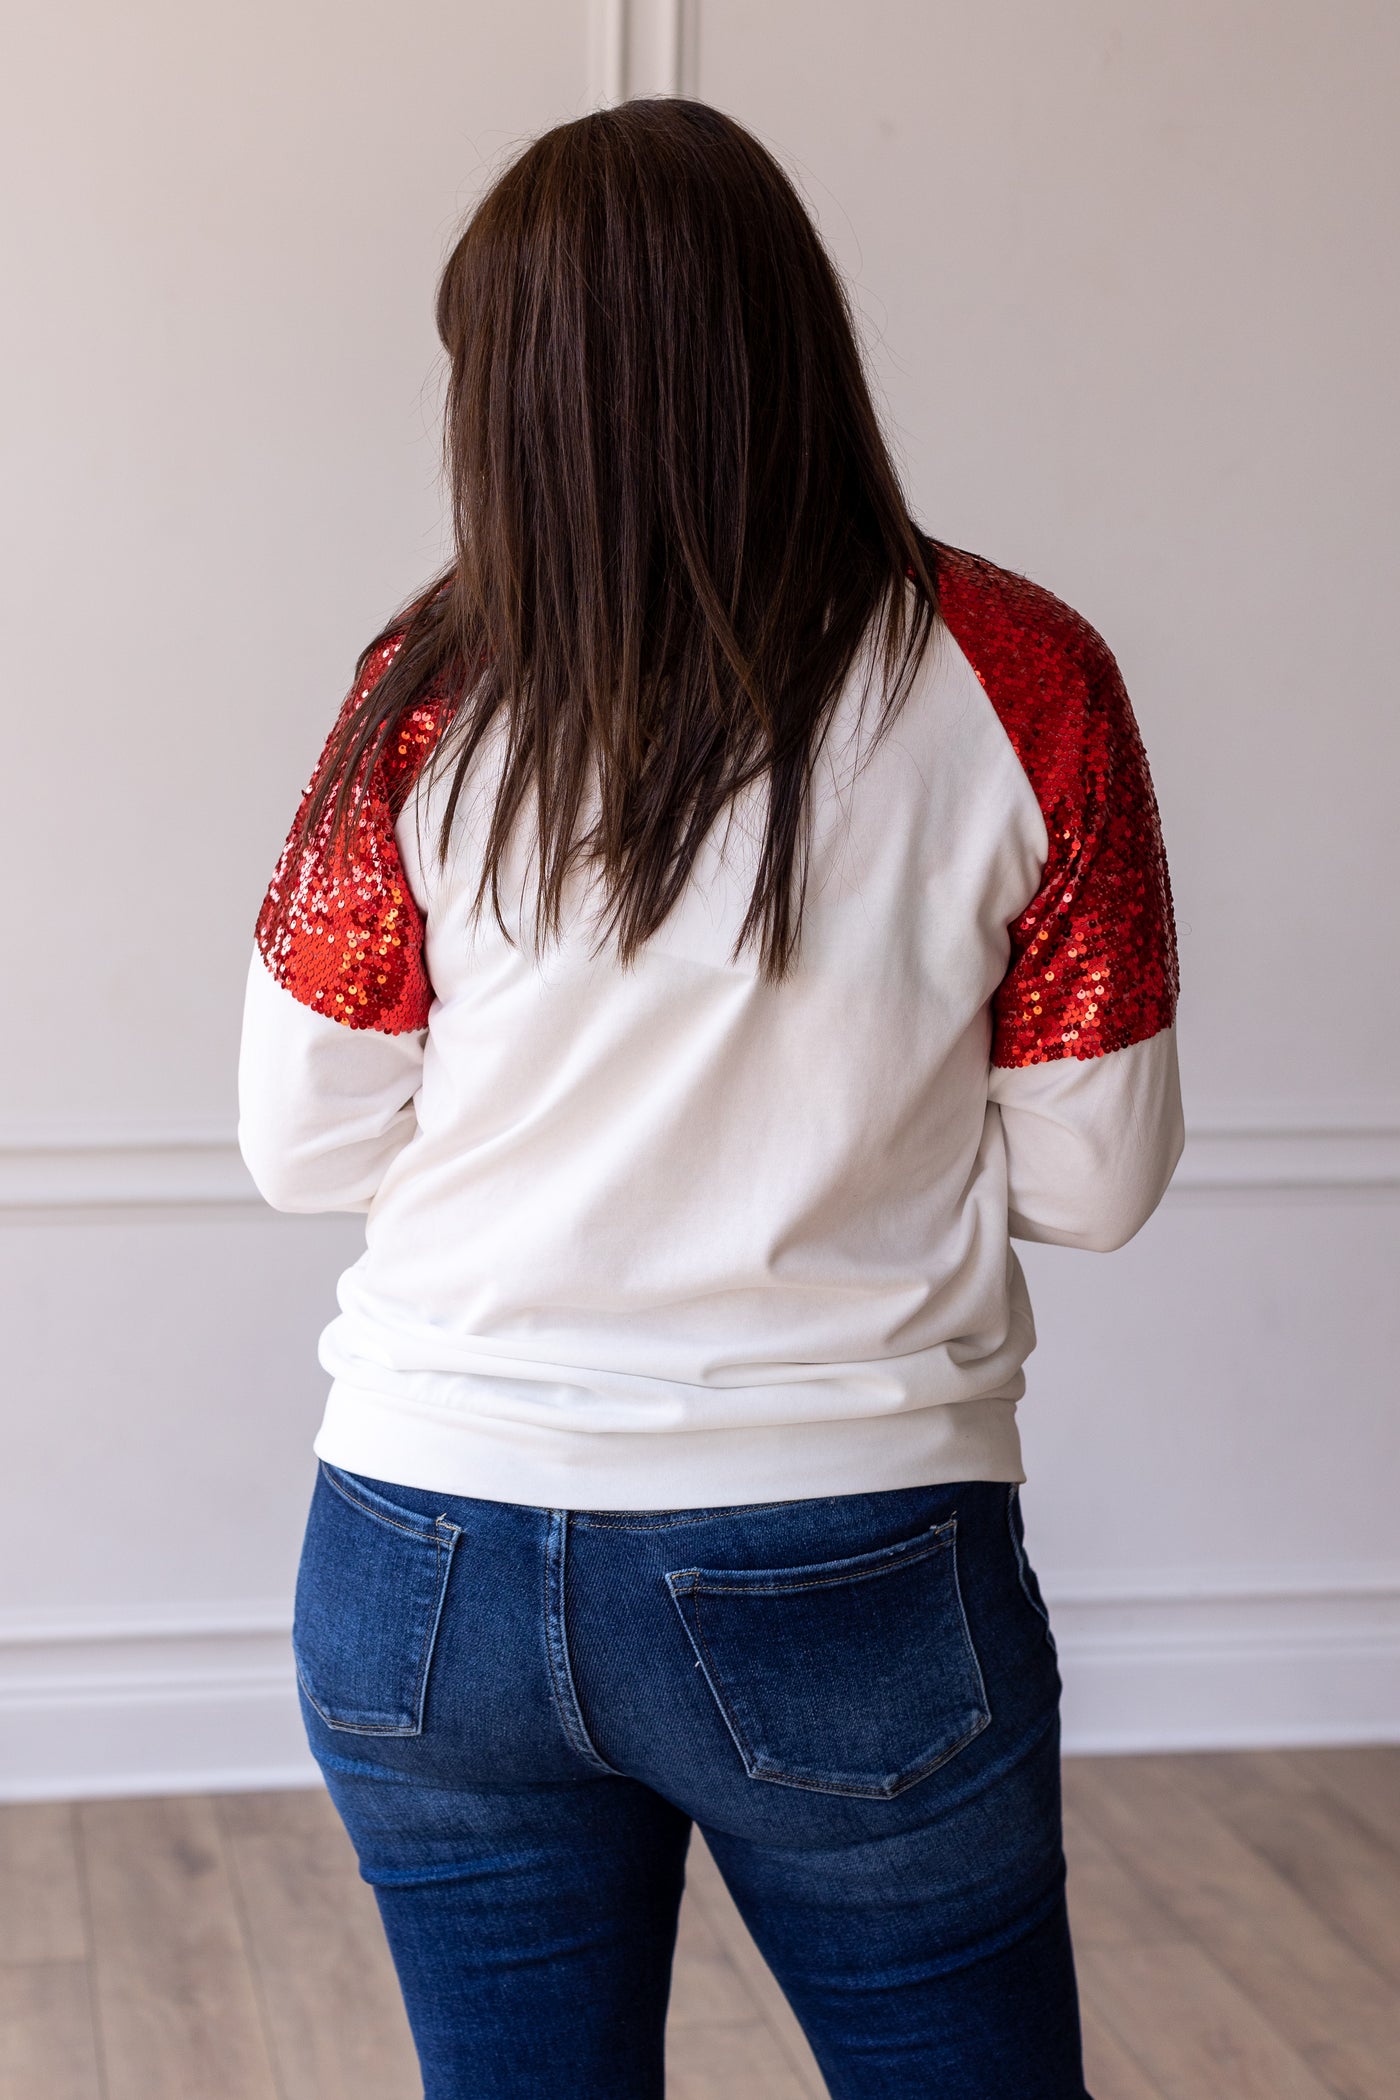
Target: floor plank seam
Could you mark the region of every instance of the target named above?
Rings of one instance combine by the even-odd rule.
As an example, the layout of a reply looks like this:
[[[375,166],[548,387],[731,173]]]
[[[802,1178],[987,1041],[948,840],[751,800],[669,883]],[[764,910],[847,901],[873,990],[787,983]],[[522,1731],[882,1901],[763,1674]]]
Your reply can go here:
[[[97,1973],[97,1945],[91,1892],[86,1840],[80,1805],[70,1804],[70,1839],[73,1849],[82,1917],[86,1956],[84,1965],[99,2100],[110,2100],[110,2082],[106,2043],[101,2015]]]
[[[1241,1823],[1229,1813],[1228,1805],[1220,1803],[1192,1783],[1192,1773],[1185,1761],[1181,1776],[1198,1807],[1222,1825],[1241,1846],[1271,1874],[1288,1887],[1316,1921],[1318,1928],[1341,1945],[1386,1993],[1396,1991],[1397,1977],[1377,1964],[1369,1947],[1348,1927],[1320,1906],[1315,1894],[1290,1862],[1271,1856]],[[1370,1828],[1352,1815],[1347,1804],[1341,1804],[1361,1843],[1377,1847],[1378,1841]],[[1400,1891],[1400,1858],[1387,1843],[1379,1841],[1381,1848],[1395,1860],[1394,1886]]]
[[[1232,1962],[1182,1913],[1171,1892],[1149,1886],[1148,1892],[1176,1926],[1181,1938],[1173,1943],[1187,1947],[1201,1957],[1232,1992],[1243,2001],[1284,2056],[1306,2070],[1336,2100],[1353,2100],[1353,2096],[1330,2083],[1310,2061],[1308,2049],[1289,2039]],[[1354,1956],[1353,1945],[1317,1912],[1304,1891],[1297,1888],[1254,1844],[1248,1841],[1216,1807],[1187,1782],[1186,1790],[1195,1808],[1239,1844],[1276,1879],[1287,1881],[1322,1929]],[[1118,1836],[1100,1821],[1093,1826],[1099,1839],[1130,1879],[1139,1880]],[[1101,2002],[1095,2002],[1095,2010],[1134,2060],[1138,2060],[1133,2046]],[[1176,1783],[1183,1782],[1185,1758],[1182,1754],[1171,1775]]]
[[[257,1939],[251,1927],[237,1846],[231,1842],[221,1796],[209,1796],[213,1807],[214,1821],[227,1874],[233,1909],[246,1966],[249,1972],[257,2015],[277,2100],[290,2100],[274,2024],[269,2011]]]
[[[1066,1760],[1066,1851],[1089,2092],[1113,2100],[1400,2100],[1400,1751],[1367,1746],[1346,1752],[1165,1753]],[[378,2100],[419,2090],[385,1948],[346,1916],[344,1840],[338,1822],[290,1810],[306,1796],[210,1794],[18,1808],[0,1835],[6,1874],[0,2035],[2,2100],[216,2100]],[[686,1878],[674,2029],[668,2024],[668,2100],[828,2100],[794,2015],[708,1852],[698,1843]]]

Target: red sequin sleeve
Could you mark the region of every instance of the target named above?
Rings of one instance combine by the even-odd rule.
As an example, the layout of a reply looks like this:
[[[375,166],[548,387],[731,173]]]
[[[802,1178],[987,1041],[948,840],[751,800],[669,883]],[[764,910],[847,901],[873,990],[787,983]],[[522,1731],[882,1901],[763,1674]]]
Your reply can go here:
[[[1077,613],[1040,587],[961,550],[938,549],[941,613],[1001,720],[1040,805],[1050,842],[1041,887],[1011,929],[1011,964],[995,996],[992,1062],[1001,1067],[1027,1066],[1065,1058],[1090,1059],[1149,1038],[1173,1024],[1177,993],[1177,955],[1169,878],[1146,756],[1122,678],[1107,645]]]
[[[397,1035],[425,1027],[432,995],[423,953],[424,924],[404,871],[394,834],[395,820],[443,728],[440,709],[430,703],[409,708],[396,724],[366,786],[348,833],[338,845],[331,846],[329,808],[308,845],[296,847],[301,816],[327,762],[328,742],[265,896],[256,927],[256,944],[273,978],[301,1003],[349,1027]],[[342,706],[341,722],[366,700],[401,644],[396,635],[374,653]]]

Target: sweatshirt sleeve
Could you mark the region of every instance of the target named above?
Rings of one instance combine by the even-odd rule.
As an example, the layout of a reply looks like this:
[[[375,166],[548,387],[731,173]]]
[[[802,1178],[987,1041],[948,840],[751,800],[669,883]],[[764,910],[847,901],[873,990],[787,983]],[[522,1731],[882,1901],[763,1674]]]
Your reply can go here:
[[[1141,1228],[1162,1198],[1183,1148],[1184,1133],[1174,1026],[1146,1039],[1090,1059],[1071,1058],[1018,1067],[992,1067],[988,1095],[1000,1112],[1007,1156],[1010,1230],[1014,1238],[1104,1252],[1119,1248]]]
[[[993,998],[989,1099],[1000,1111],[1007,1154],[1011,1232],[1022,1239],[1107,1251],[1130,1239],[1157,1207],[1184,1142],[1175,1028],[1178,970],[1172,899],[1158,810],[1144,747],[1122,677],[1107,644],[1078,613],[1033,583],[958,550],[939,550],[941,611],[1001,721],[1040,808],[1047,841],[1039,885],[1008,929],[1009,963]]]
[[[431,699],[409,707],[388,723],[372,765],[353,781],[352,819],[337,836],[329,801],[311,837],[301,836],[308,803],[330,767],[338,729],[365,704],[402,645],[402,635],[394,635],[374,650],[350,691],[305,793],[258,915],[255,942],[270,974],[293,998],[344,1027],[392,1034],[424,1027],[433,996],[424,958],[425,922],[405,871],[395,826],[445,726],[444,709]]]
[[[246,989],[239,1069],[239,1147],[257,1187],[274,1207],[290,1211],[367,1210],[388,1165],[412,1137],[432,990],[426,967],[423,903],[413,892],[400,849],[397,822],[442,730],[444,716],[436,704],[423,702],[391,720],[366,775],[357,780],[349,824],[335,836],[329,806],[309,838],[303,836],[303,814],[332,760],[334,729],[308,787],[261,907]],[[402,643],[395,635],[368,656],[342,709],[339,726],[364,705]]]
[[[248,973],[239,1064],[239,1147],[257,1188],[272,1207],[292,1212],[367,1211],[388,1165],[417,1131],[414,1100],[421,1074],[426,1030],[389,1034],[344,1024],[303,1003],[274,979],[260,953],[254,952]]]

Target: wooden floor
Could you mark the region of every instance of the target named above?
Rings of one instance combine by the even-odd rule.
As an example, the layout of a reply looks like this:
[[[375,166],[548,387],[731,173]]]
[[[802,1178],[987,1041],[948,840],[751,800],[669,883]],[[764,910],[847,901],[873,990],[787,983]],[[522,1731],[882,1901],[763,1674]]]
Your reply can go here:
[[[373,1899],[324,1795],[302,1792],[0,1807],[0,2100],[413,2100],[421,2089]],[[1067,1845],[1091,2092],[1107,2100],[1400,2100],[1400,1748],[1072,1760],[1065,1765]],[[669,2036],[669,2100],[822,2100],[824,2088],[792,2018],[755,1953],[703,1848],[695,1848],[685,1905]]]

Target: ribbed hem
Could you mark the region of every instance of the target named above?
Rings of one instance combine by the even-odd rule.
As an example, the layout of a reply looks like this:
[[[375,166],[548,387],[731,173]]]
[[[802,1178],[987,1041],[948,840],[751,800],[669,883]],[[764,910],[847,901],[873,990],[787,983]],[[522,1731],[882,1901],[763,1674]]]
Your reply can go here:
[[[1015,1399],[981,1398],[870,1418],[746,1429],[642,1433],[567,1432],[407,1403],[335,1382],[312,1450],[330,1464],[397,1484],[445,1494],[567,1510],[674,1510],[863,1493],[965,1480],[1024,1482]]]

